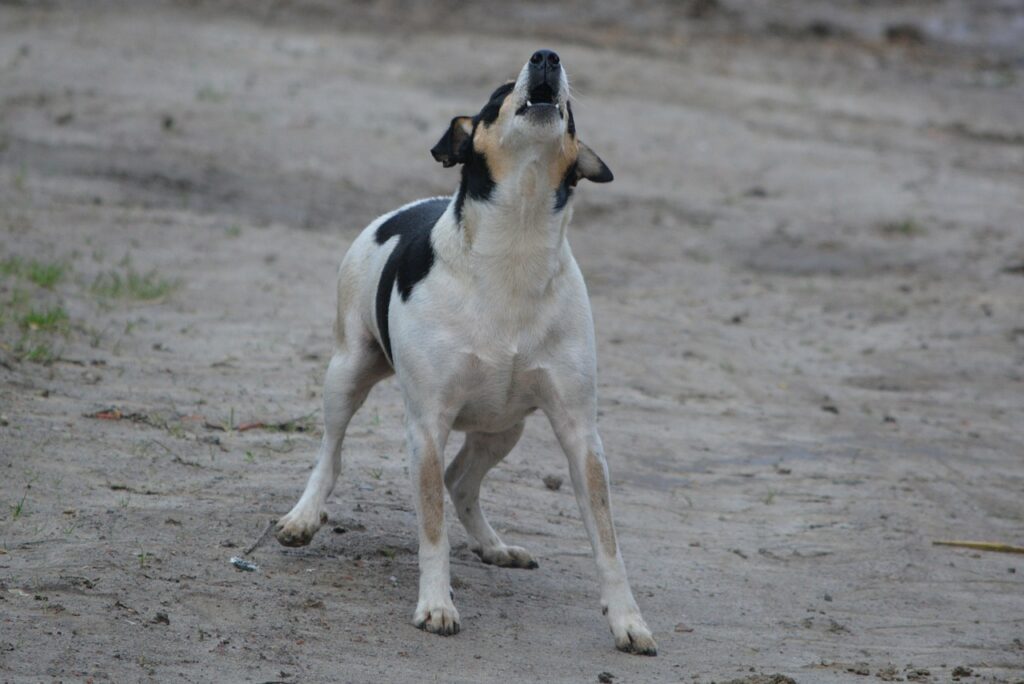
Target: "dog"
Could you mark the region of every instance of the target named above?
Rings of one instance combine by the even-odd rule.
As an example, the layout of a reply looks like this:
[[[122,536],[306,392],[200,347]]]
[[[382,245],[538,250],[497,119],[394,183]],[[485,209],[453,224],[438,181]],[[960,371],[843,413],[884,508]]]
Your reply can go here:
[[[453,196],[418,200],[376,219],[355,238],[340,267],[337,285],[336,349],[323,382],[324,434],[316,464],[300,500],[276,525],[276,539],[286,546],[306,546],[326,519],[325,504],[340,472],[342,439],[350,420],[374,384],[394,373],[402,390],[411,479],[418,522],[419,595],[412,622],[425,631],[448,636],[461,630],[450,587],[449,548],[444,515],[445,487],[481,561],[510,569],[539,567],[526,549],[505,544],[488,522],[479,505],[479,488],[486,473],[510,452],[522,434],[525,418],[539,407],[547,417],[568,460],[571,479],[599,571],[602,608],[620,651],[655,656],[656,644],[630,589],[612,520],[607,464],[597,426],[595,333],[585,282],[567,241],[574,190],[580,180],[609,183],[614,176],[605,163],[577,137],[565,71],[556,52],[539,49],[522,68],[516,79],[497,88],[477,115],[455,117],[431,153],[445,167],[461,165],[461,183]],[[465,432],[465,443],[445,470],[443,454],[451,430]]]

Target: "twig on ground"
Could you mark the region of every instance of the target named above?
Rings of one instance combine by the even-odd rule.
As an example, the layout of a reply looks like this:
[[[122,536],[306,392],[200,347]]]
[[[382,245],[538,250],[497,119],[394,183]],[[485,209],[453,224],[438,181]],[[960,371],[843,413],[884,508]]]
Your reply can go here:
[[[1024,547],[1017,546],[996,542],[975,541],[953,540],[936,540],[932,542],[932,545],[958,547],[986,551],[1024,554]]]
[[[277,520],[270,520],[263,532],[255,542],[245,549],[242,553],[244,557],[249,555],[264,542],[271,532]]]

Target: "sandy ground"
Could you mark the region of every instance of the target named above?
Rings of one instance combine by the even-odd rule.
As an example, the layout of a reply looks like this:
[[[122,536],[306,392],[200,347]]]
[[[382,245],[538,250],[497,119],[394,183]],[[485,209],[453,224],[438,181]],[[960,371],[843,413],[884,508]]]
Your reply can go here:
[[[0,681],[434,682],[599,681],[764,682],[774,672],[802,681],[1024,681],[1024,557],[933,546],[941,538],[1024,543],[1024,63],[1019,54],[940,44],[903,30],[881,39],[877,12],[853,29],[818,20],[744,22],[714,2],[642,3],[631,13],[536,6],[460,12],[457,5],[299,3],[146,5],[0,5]],[[333,275],[347,244],[370,218],[411,198],[452,191],[457,179],[427,154],[452,115],[475,112],[487,94],[542,45],[558,48],[575,84],[580,135],[613,167],[616,183],[580,189],[571,241],[592,293],[599,345],[601,417],[621,542],[636,593],[661,647],[653,660],[617,653],[600,612],[593,561],[569,486],[551,492],[541,478],[568,470],[545,422],[535,417],[517,451],[484,483],[484,505],[497,529],[541,559],[538,571],[503,570],[480,564],[451,515],[452,574],[464,632],[444,640],[411,627],[418,572],[398,394],[392,381],[379,386],[349,428],[343,477],[329,503],[331,522],[306,549],[289,550],[270,542],[255,551],[256,573],[239,572],[228,563],[299,496],[318,444],[320,381],[331,347]],[[928,2],[905,4],[898,19],[943,9]]]

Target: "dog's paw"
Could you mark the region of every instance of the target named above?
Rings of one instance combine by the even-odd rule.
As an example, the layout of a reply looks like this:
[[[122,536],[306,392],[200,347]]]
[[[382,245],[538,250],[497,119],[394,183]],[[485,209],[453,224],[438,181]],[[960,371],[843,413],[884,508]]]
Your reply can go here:
[[[451,600],[443,601],[431,604],[421,600],[418,605],[414,614],[413,625],[425,631],[443,636],[456,635],[461,629],[459,614]]]
[[[639,612],[630,611],[623,615],[616,617],[609,613],[609,622],[615,641],[618,650],[633,654],[651,656],[657,656],[657,645],[648,627]]]
[[[294,509],[278,521],[275,528],[275,537],[281,545],[292,547],[298,547],[308,545],[317,531],[328,519],[326,512],[319,512],[311,516],[301,511],[296,512]]]
[[[538,563],[525,548],[514,546],[502,546],[485,549],[479,548],[473,549],[483,563],[503,567],[513,568],[534,569],[539,567]]]

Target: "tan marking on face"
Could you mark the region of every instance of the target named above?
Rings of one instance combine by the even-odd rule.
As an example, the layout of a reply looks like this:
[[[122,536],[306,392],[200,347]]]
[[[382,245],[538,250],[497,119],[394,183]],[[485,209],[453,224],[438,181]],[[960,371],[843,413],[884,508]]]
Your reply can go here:
[[[490,125],[478,124],[473,134],[473,147],[476,152],[483,155],[487,163],[491,176],[495,183],[500,183],[509,173],[513,165],[512,160],[501,144],[501,132],[505,129],[509,119],[516,116],[512,93],[508,94],[502,103],[498,116]],[[569,167],[576,162],[579,152],[579,144],[576,136],[569,133],[567,126],[557,154],[553,156],[547,167],[546,178],[552,191],[557,189]],[[566,106],[564,115],[568,117],[568,106]]]
[[[441,464],[435,449],[428,445],[421,457],[419,480],[419,489],[422,524],[427,539],[432,545],[439,542],[444,521],[443,492],[443,485]]]
[[[512,165],[512,161],[501,146],[500,135],[506,117],[515,115],[511,104],[512,98],[508,96],[500,109],[498,118],[489,126],[479,124],[473,138],[474,149],[485,157],[492,177],[495,183],[500,183],[507,175]],[[549,161],[546,177],[552,190],[556,189],[561,182],[567,170],[578,158],[579,143],[575,137],[566,132],[563,137],[558,153]]]
[[[593,452],[589,452],[586,458],[585,466],[586,484],[592,513],[601,545],[605,552],[610,556],[616,555],[617,550],[615,533],[612,520],[608,495],[608,484],[602,464]]]
[[[493,180],[498,184],[507,175],[512,162],[506,153],[502,150],[500,136],[508,117],[514,116],[511,97],[506,97],[499,110],[499,114],[496,120],[487,126],[482,123],[478,124],[473,139],[474,149],[485,157]]]
[[[548,179],[553,189],[558,187],[564,177],[566,172],[572,164],[576,162],[578,156],[579,144],[576,138],[566,133],[558,154],[550,163],[548,169]]]

